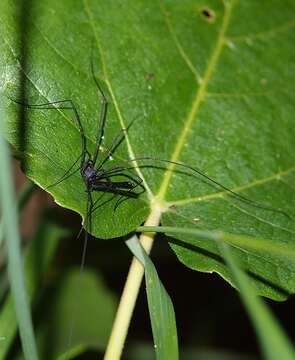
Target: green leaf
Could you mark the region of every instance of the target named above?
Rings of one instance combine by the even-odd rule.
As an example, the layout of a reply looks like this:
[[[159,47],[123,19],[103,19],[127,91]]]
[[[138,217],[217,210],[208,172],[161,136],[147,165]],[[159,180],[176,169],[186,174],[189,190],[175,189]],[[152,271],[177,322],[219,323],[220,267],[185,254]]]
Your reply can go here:
[[[90,70],[91,47],[94,43],[95,72],[110,102],[103,146],[109,145],[117,132],[135,120],[125,140],[115,152],[115,160],[107,163],[107,167],[141,155],[181,161],[204,170],[209,176],[242,195],[255,201],[283,210],[294,217],[294,141],[295,129],[293,125],[295,83],[292,79],[295,63],[293,1],[286,1],[282,7],[280,0],[248,1],[216,0],[200,1],[195,0],[151,2],[147,1],[127,2],[85,0],[74,4],[69,1],[58,2],[54,0],[27,3],[22,14],[19,3],[1,2],[0,8],[1,20],[0,31],[2,35],[0,68],[1,78],[0,87],[4,94],[15,98],[24,93],[27,100],[36,103],[70,98],[75,102],[87,137],[89,151],[93,150],[100,107],[100,102]],[[130,199],[122,203],[114,214],[115,200],[106,203],[93,214],[93,234],[98,237],[108,238],[123,235],[133,230],[147,218],[149,212],[154,225],[161,225],[211,230],[219,229],[227,233],[265,239],[288,246],[294,239],[294,222],[278,212],[269,211],[236,201],[221,189],[210,185],[195,176],[184,174],[182,168],[170,165],[170,171],[165,171],[165,164],[155,161],[137,162],[146,167],[139,169],[147,191],[138,199]],[[7,98],[3,98],[2,105],[8,108],[10,115],[8,139],[23,158],[23,167],[28,176],[44,188],[58,180],[80,155],[81,144],[78,131],[71,113],[66,110],[27,111],[24,126],[20,126],[21,109]],[[276,257],[236,250],[235,254],[251,274],[258,293],[276,299],[284,299],[295,290],[295,282],[290,263],[278,261]],[[189,243],[175,242],[172,246],[181,262],[195,270],[218,273],[227,280],[231,278],[215,243],[179,234],[178,239]],[[50,190],[57,202],[85,216],[86,194],[80,175],[77,173]],[[102,200],[107,200],[112,195],[106,194]]]
[[[154,265],[136,237],[134,237],[125,242],[132,252],[143,265],[145,270],[145,280],[149,311],[150,315],[153,334],[154,344],[157,359],[178,359],[178,345],[176,323],[174,310],[172,302],[169,296],[159,278]]]
[[[82,273],[79,269],[73,269],[65,274],[58,286],[54,296],[50,302],[43,319],[41,327],[37,329],[37,333],[39,341],[41,352],[44,358],[48,356],[53,359],[58,359],[62,360],[71,359],[87,350],[92,349],[103,351],[107,343],[115,313],[116,305],[116,300],[114,296],[107,288],[98,274],[85,269]]]

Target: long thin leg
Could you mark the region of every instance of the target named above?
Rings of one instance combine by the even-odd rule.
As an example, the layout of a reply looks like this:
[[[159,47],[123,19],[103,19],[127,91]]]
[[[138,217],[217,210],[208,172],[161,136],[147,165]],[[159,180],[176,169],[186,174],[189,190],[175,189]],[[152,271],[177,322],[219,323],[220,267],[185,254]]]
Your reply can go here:
[[[131,167],[121,166],[114,166],[112,167],[104,170],[98,169],[95,171],[95,175],[99,178],[98,179],[110,178],[113,176],[118,176],[123,175],[123,176],[131,178],[132,180],[138,184],[138,183],[142,183],[143,181],[133,170],[135,169]],[[128,176],[125,174],[121,172],[124,171],[129,171],[127,172],[131,175]]]
[[[96,77],[95,77],[93,57],[93,51],[94,47],[92,43],[91,52],[91,61],[90,61],[92,77],[102,97],[101,102],[101,108],[100,113],[98,130],[96,138],[95,146],[92,161],[93,159],[93,166],[95,166],[97,159],[99,150],[102,143],[104,132],[107,110],[108,102],[106,97]],[[100,167],[104,164],[115,149],[121,142],[124,138],[124,134],[123,134],[118,142],[118,139],[116,135],[111,145],[108,149],[108,155],[100,163],[98,167]],[[121,129],[119,136],[122,131],[124,133],[125,129]],[[127,129],[130,127],[133,121],[128,125]]]
[[[93,212],[97,209],[96,206],[99,201],[108,193],[104,192],[99,197],[99,198],[95,200],[94,204],[93,205],[93,211],[92,209]]]
[[[67,179],[78,171],[80,168],[77,169],[72,172],[71,171],[74,166],[75,166],[82,156],[82,153],[75,161],[62,177],[57,180],[57,181],[50,185],[45,188],[45,190],[46,190],[53,187],[57,185],[63,181]]]
[[[77,110],[72,100],[69,99],[50,102],[43,103],[39,104],[34,104],[24,103],[20,101],[10,98],[12,101],[28,108],[33,109],[37,109],[42,110],[47,109],[49,110],[64,109],[72,110],[75,116],[75,120],[78,126],[79,131],[81,140],[82,148],[82,152],[81,167],[84,162],[85,162],[86,146],[86,139],[84,133],[84,132],[80,118]],[[53,105],[62,104],[65,103],[71,104],[68,106],[62,106],[57,108]],[[53,107],[48,107],[51,105]]]
[[[93,56],[93,48],[92,46],[91,63],[91,70],[93,79],[102,97],[101,100],[101,108],[100,113],[98,130],[97,134],[96,139],[93,156],[93,165],[94,167],[97,160],[98,153],[103,139],[104,133],[105,123],[106,119],[108,102],[106,97],[99,83],[95,77],[94,71]]]
[[[142,191],[137,193],[137,196],[141,195],[145,190],[144,186],[142,184],[143,180],[135,174],[132,173],[132,174],[140,179],[139,181],[136,180],[130,176],[130,177],[136,184],[132,190],[134,193],[134,190],[138,187],[139,187],[143,190]],[[115,212],[119,205],[124,202],[124,201],[128,199],[128,194],[124,195],[121,195],[117,201],[114,207],[114,212]],[[124,175],[129,178],[129,176],[125,174],[117,174],[123,176]],[[115,176],[117,175],[113,175],[111,176]]]
[[[124,166],[116,165],[112,167],[111,167],[108,169],[103,170],[103,173],[106,174],[112,173],[113,171],[115,172],[117,171],[121,171],[125,170],[126,167]],[[101,168],[97,168],[95,171],[95,175],[98,175],[98,173],[102,172]]]
[[[99,208],[105,205],[109,202],[113,200],[114,198],[118,196],[118,194],[112,194],[114,195],[110,198],[101,203],[102,204],[97,205],[98,202],[103,198],[106,193],[105,191],[99,198],[100,199],[97,199],[94,203],[92,211],[91,209],[91,214],[92,214]]]
[[[117,174],[116,172],[115,174],[111,174],[111,175],[107,177],[108,176],[101,178],[104,179],[102,178],[108,179],[112,179],[110,178],[118,176],[126,178],[134,183],[135,183],[134,187],[133,187],[128,190],[133,191],[136,187],[140,186],[143,190],[144,193],[145,189],[142,184],[142,179],[138,180],[139,179],[135,179],[130,175],[122,173]],[[109,181],[112,182],[110,183],[116,184],[116,182]]]
[[[120,144],[124,137],[124,131],[125,130],[121,129],[120,130],[115,136],[110,146],[106,146],[107,150],[107,153],[103,160],[102,159],[97,167],[98,169],[102,167],[104,164],[109,158],[113,152],[116,147]]]
[[[131,175],[132,173],[132,177],[137,177],[135,178],[139,181],[138,182],[142,183],[143,180],[134,172],[134,167],[116,165],[108,169],[103,170],[102,177],[102,179],[105,174],[107,178],[108,177],[113,176],[113,173],[116,173],[120,171],[128,171]],[[98,175],[99,172],[101,172],[101,169],[99,168],[95,170],[95,175]],[[133,179],[134,181],[134,178]]]
[[[125,201],[129,199],[129,198],[128,194],[124,194],[126,195],[121,195],[117,201],[116,202],[115,207],[114,205],[114,210],[113,214],[115,214],[116,211],[119,206],[120,205]],[[140,186],[142,189],[142,191],[138,193],[137,192],[137,196],[141,195],[145,190],[143,186],[141,184],[137,184],[132,190],[133,192],[135,188],[136,190],[136,187]]]
[[[118,132],[115,136],[110,146],[106,146],[107,150],[107,153],[103,160],[101,161],[97,167],[98,169],[101,168],[108,159],[123,140],[125,136],[124,133],[129,130],[135,120],[135,119],[128,124],[127,128],[121,129]]]
[[[213,179],[208,176],[199,169],[195,167],[190,166],[190,165],[175,161],[170,160],[166,160],[152,157],[138,157],[138,158],[127,160],[127,162],[131,162],[145,160],[159,161],[159,162],[175,164],[176,165],[190,170],[195,173],[199,176],[204,178],[210,184],[218,187],[222,189],[230,195],[235,198],[245,203],[255,207],[274,212],[279,213],[284,216],[290,220],[291,219],[289,215],[281,209],[277,209],[267,205],[261,204],[253,200],[247,198],[235,192]]]
[[[85,234],[83,246],[81,262],[80,267],[81,272],[84,269],[86,257],[87,246],[88,242],[88,237],[90,233],[91,235],[92,229],[92,220],[91,215],[93,207],[93,201],[92,196],[90,191],[87,191],[87,203],[86,210],[87,208],[86,215],[86,219],[85,224],[86,222],[86,228],[84,232]]]
[[[111,169],[108,170],[111,170],[105,178],[108,179],[112,177],[118,176],[127,178],[129,181],[130,179],[137,185],[135,185],[131,188],[119,196],[119,198],[116,202],[115,207],[114,205],[113,217],[119,205],[126,200],[132,195],[136,194],[136,197],[142,194],[145,190],[145,189],[142,184],[142,179],[135,174],[132,173],[130,169],[127,169],[133,175],[140,179],[133,179],[135,178],[130,175],[122,173],[116,173],[112,174],[112,172],[116,172],[124,168],[126,171],[126,167],[124,167],[116,166]],[[134,193],[134,189],[138,188],[136,187],[141,187],[142,191],[138,193]]]

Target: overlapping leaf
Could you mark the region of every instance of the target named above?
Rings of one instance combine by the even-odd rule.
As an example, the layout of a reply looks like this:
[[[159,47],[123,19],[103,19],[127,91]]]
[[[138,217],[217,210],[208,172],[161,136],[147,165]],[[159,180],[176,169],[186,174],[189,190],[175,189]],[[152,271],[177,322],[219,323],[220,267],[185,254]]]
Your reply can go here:
[[[4,94],[16,97],[24,85],[26,98],[34,103],[71,98],[77,106],[87,138],[89,150],[93,149],[99,114],[99,99],[90,71],[91,48],[93,43],[96,73],[110,101],[104,144],[110,144],[114,136],[120,129],[136,119],[128,134],[128,140],[122,143],[110,164],[138,156],[153,156],[181,161],[200,168],[213,178],[244,196],[276,208],[281,208],[292,216],[294,205],[294,83],[292,79],[295,64],[293,2],[287,0],[282,7],[278,0],[258,2],[226,0],[192,1],[165,1],[109,2],[85,0],[77,3],[48,1],[26,3],[25,11],[10,2],[1,2],[1,87]],[[96,211],[93,217],[93,234],[105,238],[122,235],[136,228],[148,216],[152,193],[165,210],[161,217],[162,224],[211,230],[220,229],[226,232],[267,239],[277,243],[294,241],[294,227],[292,219],[278,213],[253,207],[233,200],[221,190],[182,172],[166,172],[160,163],[150,161],[144,163],[141,173],[148,190],[142,198],[125,201],[113,215],[114,201],[110,201]],[[28,175],[43,187],[60,178],[80,154],[81,148],[79,134],[72,115],[68,111],[50,110],[27,112],[25,127],[19,127],[16,105],[3,97],[3,106],[8,106],[12,114],[7,138],[24,157],[24,168]],[[291,276],[294,269],[290,262],[240,249],[236,254],[252,275],[259,293],[279,299],[294,291],[295,283]],[[207,241],[180,236],[179,241],[184,240],[190,244],[175,243],[173,247],[179,259],[192,268],[204,271],[216,271],[226,278],[230,277],[215,245]],[[79,172],[50,190],[57,202],[85,215],[86,196]],[[150,209],[156,209],[153,201]]]

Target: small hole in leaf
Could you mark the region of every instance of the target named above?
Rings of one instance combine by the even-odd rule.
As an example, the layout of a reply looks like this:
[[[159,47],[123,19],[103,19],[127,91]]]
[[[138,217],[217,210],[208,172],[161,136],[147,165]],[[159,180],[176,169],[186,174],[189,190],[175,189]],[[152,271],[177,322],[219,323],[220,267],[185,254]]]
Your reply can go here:
[[[202,16],[203,17],[209,22],[214,22],[216,17],[215,13],[212,9],[205,7],[207,8],[202,8],[200,12],[200,13]]]

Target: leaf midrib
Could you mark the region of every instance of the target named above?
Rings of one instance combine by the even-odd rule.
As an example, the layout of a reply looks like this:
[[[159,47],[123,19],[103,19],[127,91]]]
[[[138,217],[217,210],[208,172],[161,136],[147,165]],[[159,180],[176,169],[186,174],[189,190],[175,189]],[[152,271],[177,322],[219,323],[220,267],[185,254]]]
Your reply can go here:
[[[179,158],[182,149],[184,145],[194,122],[196,121],[199,110],[203,101],[205,97],[207,88],[213,72],[217,64],[224,44],[225,36],[228,26],[233,7],[233,3],[232,2],[228,3],[224,3],[224,14],[221,26],[214,49],[213,49],[211,57],[205,70],[203,78],[200,85],[198,89],[190,111],[187,117],[184,122],[184,126],[182,131],[176,144],[175,149],[170,160],[176,162]],[[174,164],[170,164],[167,166],[167,170],[164,175],[163,180],[157,195],[157,199],[161,202],[163,201],[167,192],[170,182],[172,175],[172,171],[176,165]]]

